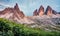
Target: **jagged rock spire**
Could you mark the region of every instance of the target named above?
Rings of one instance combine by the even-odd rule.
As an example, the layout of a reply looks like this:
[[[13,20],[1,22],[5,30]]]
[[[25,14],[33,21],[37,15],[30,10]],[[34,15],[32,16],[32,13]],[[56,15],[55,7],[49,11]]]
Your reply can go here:
[[[15,7],[14,5],[14,10],[16,10],[16,11],[19,15],[22,19],[24,16],[25,16],[23,12],[24,11],[19,10],[18,4],[16,3]]]
[[[14,9],[19,10],[18,4],[16,2],[16,6],[15,4]]]
[[[44,7],[41,5],[38,11],[40,17],[41,16],[44,14]]]
[[[47,6],[45,14],[48,14],[46,15],[51,16],[52,14],[52,8],[49,6]]]

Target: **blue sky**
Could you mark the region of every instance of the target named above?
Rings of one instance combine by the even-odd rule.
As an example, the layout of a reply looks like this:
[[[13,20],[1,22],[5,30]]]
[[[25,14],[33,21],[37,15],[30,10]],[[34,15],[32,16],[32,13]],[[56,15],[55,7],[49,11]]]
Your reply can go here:
[[[20,9],[21,10],[23,11],[25,15],[30,16],[32,15],[34,10],[37,9],[39,9],[40,6],[43,5],[45,9],[46,9],[46,8],[48,5],[52,7],[52,9],[57,10],[55,11],[60,12],[60,3],[59,5],[60,1],[60,0],[0,0],[0,10],[1,10],[7,7],[14,7],[14,6],[17,2]]]

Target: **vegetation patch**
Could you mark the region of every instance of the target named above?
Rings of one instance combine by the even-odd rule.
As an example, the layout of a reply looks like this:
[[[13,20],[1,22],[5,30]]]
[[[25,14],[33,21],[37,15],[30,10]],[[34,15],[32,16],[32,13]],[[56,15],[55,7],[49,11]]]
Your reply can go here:
[[[24,25],[20,24],[18,24],[14,22],[1,18],[0,19],[0,36],[60,36],[60,32],[54,31],[50,31],[52,32],[48,31],[40,30],[41,29],[30,28]]]

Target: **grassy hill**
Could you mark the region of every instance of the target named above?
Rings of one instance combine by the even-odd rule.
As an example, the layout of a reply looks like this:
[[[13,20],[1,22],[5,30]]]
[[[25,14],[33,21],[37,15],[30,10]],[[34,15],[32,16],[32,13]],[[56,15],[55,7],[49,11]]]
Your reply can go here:
[[[27,26],[22,24],[18,24],[14,22],[10,21],[6,19],[0,18],[0,36],[60,36],[60,32],[56,31],[45,31],[37,28],[33,28],[27,27]]]

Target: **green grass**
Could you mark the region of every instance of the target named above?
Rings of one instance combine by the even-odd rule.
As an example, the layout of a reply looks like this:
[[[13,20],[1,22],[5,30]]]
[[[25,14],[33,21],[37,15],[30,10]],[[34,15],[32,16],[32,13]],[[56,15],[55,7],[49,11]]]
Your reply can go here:
[[[10,21],[6,19],[0,18],[0,36],[60,36],[60,32],[54,31],[49,32],[51,31],[46,31],[36,28],[38,29],[34,28],[30,28],[22,24],[18,24],[14,22]]]

